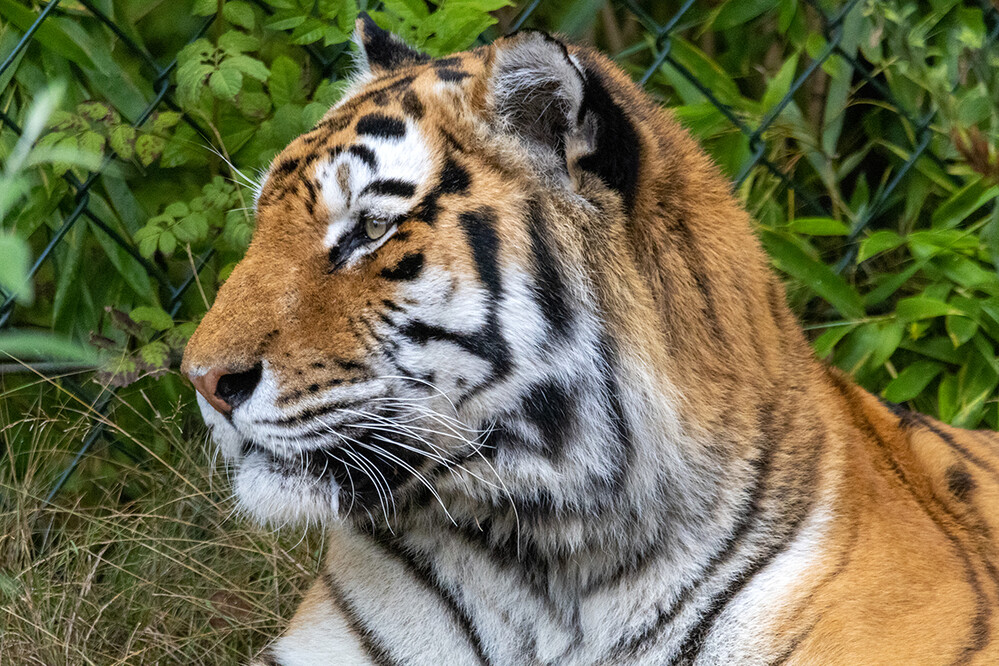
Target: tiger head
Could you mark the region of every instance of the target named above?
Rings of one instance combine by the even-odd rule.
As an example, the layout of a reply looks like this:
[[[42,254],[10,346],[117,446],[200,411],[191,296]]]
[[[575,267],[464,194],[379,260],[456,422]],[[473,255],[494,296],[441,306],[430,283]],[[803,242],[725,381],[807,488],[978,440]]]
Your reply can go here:
[[[506,496],[537,507],[601,500],[585,489],[657,484],[630,471],[685,422],[684,407],[706,391],[699,375],[717,356],[719,331],[748,308],[766,307],[765,267],[745,219],[723,181],[677,124],[604,57],[537,32],[524,32],[449,58],[430,59],[363,18],[358,23],[360,73],[344,97],[312,130],[296,139],[273,161],[256,201],[257,228],[247,253],[229,277],[186,348],[182,370],[192,378],[211,435],[233,467],[236,493],[244,510],[261,520],[275,523],[343,517],[380,520],[421,505],[498,506]],[[725,277],[702,267],[695,253],[739,264],[747,279],[741,290],[719,289]],[[747,367],[762,362],[753,351],[730,348],[749,357]]]

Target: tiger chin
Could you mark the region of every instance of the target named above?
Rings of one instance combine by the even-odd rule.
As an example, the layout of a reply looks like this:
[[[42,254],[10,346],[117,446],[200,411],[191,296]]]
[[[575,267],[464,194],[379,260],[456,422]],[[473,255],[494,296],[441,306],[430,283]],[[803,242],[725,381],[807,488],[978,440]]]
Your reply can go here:
[[[814,357],[743,211],[722,175],[680,125],[605,57],[538,32],[523,32],[465,53],[432,60],[362,18],[357,27],[361,71],[342,101],[274,160],[256,202],[257,227],[251,245],[192,338],[183,359],[213,437],[235,471],[235,489],[244,512],[268,523],[324,522],[331,534],[327,560],[285,633],[259,658],[266,664],[999,664],[999,450],[994,433],[962,431],[878,400]]]

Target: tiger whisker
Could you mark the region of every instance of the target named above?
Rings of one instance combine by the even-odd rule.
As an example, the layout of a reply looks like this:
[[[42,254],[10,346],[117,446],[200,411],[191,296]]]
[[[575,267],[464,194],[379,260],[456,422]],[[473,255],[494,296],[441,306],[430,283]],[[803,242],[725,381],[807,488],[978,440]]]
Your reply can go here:
[[[457,522],[450,514],[438,492],[420,472],[407,463],[383,448],[369,442],[362,442],[358,441],[357,444],[385,458],[398,464],[410,472],[423,483],[423,484],[433,495],[450,521],[457,526]],[[375,437],[388,443],[398,445],[398,443],[375,434]]]
[[[371,482],[374,488],[379,501],[379,505],[385,518],[386,526],[389,526],[388,507],[387,503],[384,499],[380,485],[377,478],[372,473],[372,466],[365,464],[364,460],[355,452],[349,448],[346,444],[342,450],[353,460],[357,463],[359,469]],[[374,520],[369,511],[368,514],[374,524]]]

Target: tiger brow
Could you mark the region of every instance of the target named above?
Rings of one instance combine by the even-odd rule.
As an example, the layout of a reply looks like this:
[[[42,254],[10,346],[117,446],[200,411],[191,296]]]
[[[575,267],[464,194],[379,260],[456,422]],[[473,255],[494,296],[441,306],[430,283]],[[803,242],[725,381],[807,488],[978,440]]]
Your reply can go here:
[[[411,198],[415,193],[415,185],[409,182],[396,179],[380,179],[370,183],[362,190],[361,195],[368,194],[394,196],[404,198]]]

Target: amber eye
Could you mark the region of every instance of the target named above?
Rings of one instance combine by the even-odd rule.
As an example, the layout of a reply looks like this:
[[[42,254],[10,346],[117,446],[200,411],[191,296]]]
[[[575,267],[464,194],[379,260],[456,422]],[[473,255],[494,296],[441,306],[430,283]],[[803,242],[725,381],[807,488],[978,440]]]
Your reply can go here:
[[[390,225],[390,221],[371,217],[365,217],[365,231],[370,240],[378,240],[386,234]]]

